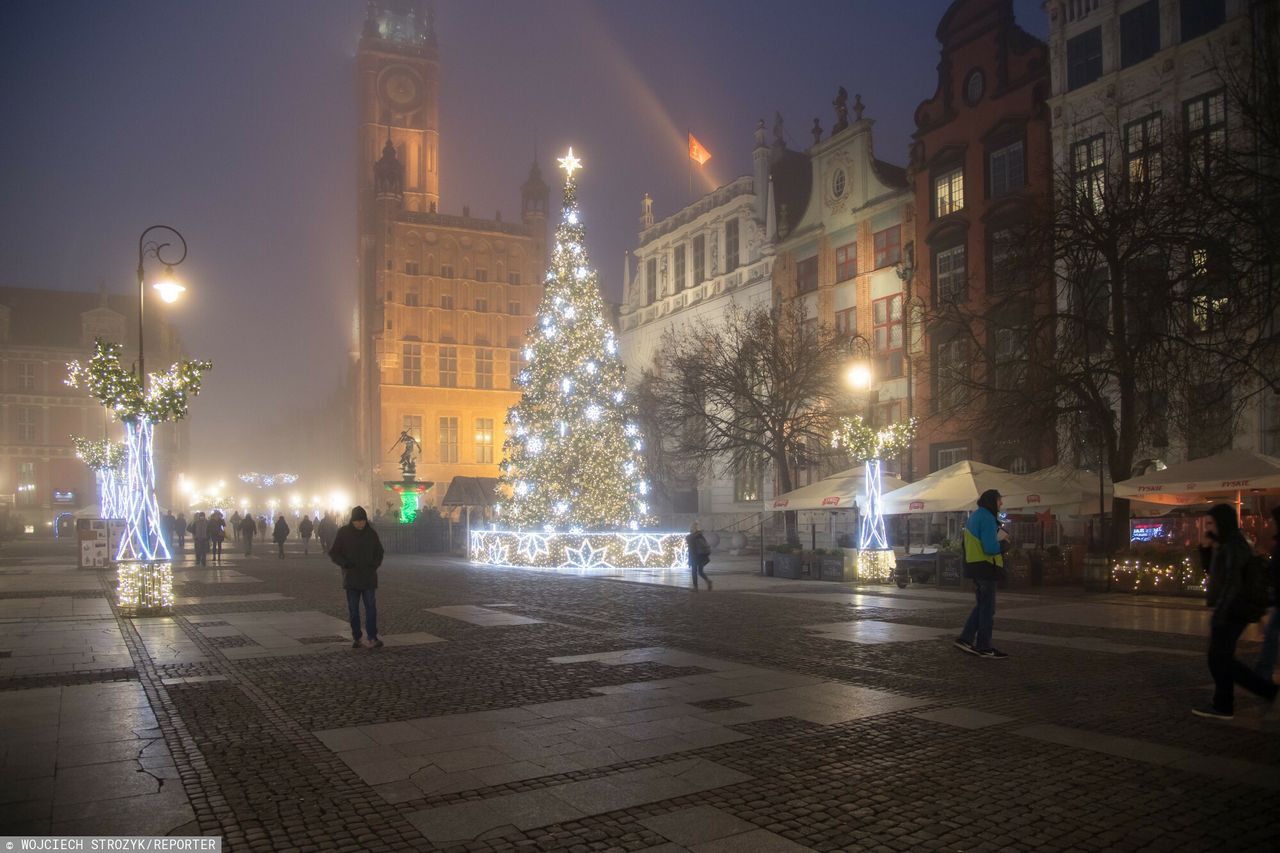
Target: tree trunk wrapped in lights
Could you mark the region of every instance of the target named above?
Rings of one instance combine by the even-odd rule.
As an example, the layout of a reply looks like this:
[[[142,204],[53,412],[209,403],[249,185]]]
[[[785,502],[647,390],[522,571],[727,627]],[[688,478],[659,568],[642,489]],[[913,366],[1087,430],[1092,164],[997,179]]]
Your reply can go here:
[[[882,461],[886,458],[895,458],[908,450],[916,428],[915,418],[876,430],[860,416],[842,419],[832,438],[832,446],[844,450],[850,457],[864,464],[864,494],[860,504],[860,521],[858,543],[858,576],[885,580],[893,566],[892,553],[884,522],[882,500]]]
[[[100,517],[106,519],[122,518],[124,513],[123,482],[127,451],[126,445],[105,439],[94,440],[72,435],[71,439],[78,458],[94,471],[99,494]]]
[[[203,373],[213,368],[208,360],[185,360],[174,364],[163,374],[152,374],[145,389],[142,379],[120,365],[121,345],[98,340],[87,366],[75,361],[69,363],[67,384],[71,387],[83,387],[126,426],[126,454],[122,491],[125,534],[121,539],[114,558],[118,561],[171,560],[169,545],[161,533],[155,493],[155,475],[153,455],[153,432],[155,424],[180,420],[187,416],[190,398],[199,393]]]

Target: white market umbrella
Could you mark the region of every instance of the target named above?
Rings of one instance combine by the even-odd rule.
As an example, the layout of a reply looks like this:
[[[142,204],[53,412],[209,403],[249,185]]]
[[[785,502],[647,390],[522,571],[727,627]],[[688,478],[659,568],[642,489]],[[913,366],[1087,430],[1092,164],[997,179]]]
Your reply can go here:
[[[978,497],[987,490],[995,489],[1001,493],[1006,511],[1040,510],[1053,506],[1063,506],[1079,503],[1080,495],[1025,475],[1018,475],[988,464],[967,460],[947,467],[882,496],[885,515],[965,511],[976,509]]]
[[[1052,466],[1024,475],[1036,484],[1040,493],[1067,493],[1077,495],[1077,503],[1073,505],[1053,505],[1055,513],[1062,516],[1082,516],[1099,514],[1099,485],[1097,475],[1085,470],[1060,466]],[[1137,516],[1152,516],[1163,515],[1169,511],[1169,507],[1135,499],[1131,504],[1131,514]],[[1113,507],[1113,485],[1110,477],[1104,477],[1102,488],[1103,496],[1103,510],[1109,513]]]
[[[771,500],[764,501],[764,510],[769,511],[833,510],[854,508],[865,492],[864,478],[865,466],[857,466],[809,485],[778,496]],[[882,474],[882,488],[886,490],[899,488],[907,484],[898,478]]]
[[[1280,493],[1280,459],[1248,450],[1232,449],[1215,455],[1172,465],[1160,471],[1155,471],[1115,484],[1115,496],[1174,506],[1198,503],[1213,497],[1237,499],[1245,494]]]

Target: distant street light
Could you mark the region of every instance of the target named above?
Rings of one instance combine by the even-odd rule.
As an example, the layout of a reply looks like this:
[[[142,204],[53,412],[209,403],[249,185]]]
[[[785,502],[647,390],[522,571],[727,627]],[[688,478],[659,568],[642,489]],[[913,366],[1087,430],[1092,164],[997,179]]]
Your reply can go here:
[[[859,361],[852,364],[848,369],[845,376],[847,384],[852,388],[856,390],[865,390],[871,387],[873,380],[873,374],[870,364],[864,361]]]

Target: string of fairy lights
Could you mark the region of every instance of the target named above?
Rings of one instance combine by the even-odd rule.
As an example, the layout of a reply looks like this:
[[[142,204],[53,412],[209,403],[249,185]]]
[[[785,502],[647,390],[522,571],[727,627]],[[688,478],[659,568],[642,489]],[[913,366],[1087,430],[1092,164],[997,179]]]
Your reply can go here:
[[[853,459],[862,462],[864,467],[864,492],[861,504],[858,546],[862,552],[888,552],[875,556],[859,557],[858,577],[887,577],[894,567],[884,520],[882,496],[882,463],[885,458],[894,458],[907,450],[915,433],[917,421],[913,418],[877,429],[859,415],[851,418],[842,418],[832,437],[832,447],[842,449]]]
[[[100,517],[108,519],[121,517],[125,503],[123,490],[124,482],[121,475],[127,460],[127,448],[124,444],[106,439],[94,440],[72,434],[71,440],[78,458],[94,471],[98,488]]]

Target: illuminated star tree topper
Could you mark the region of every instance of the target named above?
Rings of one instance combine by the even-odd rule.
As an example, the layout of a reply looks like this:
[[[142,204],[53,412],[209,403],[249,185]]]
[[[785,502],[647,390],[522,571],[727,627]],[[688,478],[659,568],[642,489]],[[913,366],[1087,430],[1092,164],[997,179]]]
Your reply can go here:
[[[523,529],[587,530],[636,529],[650,521],[640,429],[625,390],[625,374],[614,333],[607,321],[596,275],[588,258],[575,177],[583,162],[570,150],[559,162],[565,173],[563,205],[543,300],[523,354],[527,365],[518,378],[524,393],[509,415],[500,486],[499,516],[504,524]]]

